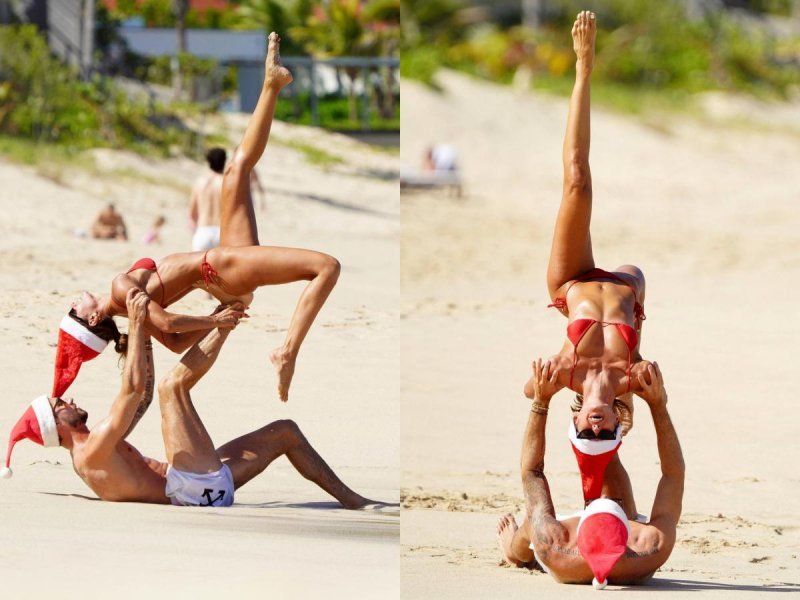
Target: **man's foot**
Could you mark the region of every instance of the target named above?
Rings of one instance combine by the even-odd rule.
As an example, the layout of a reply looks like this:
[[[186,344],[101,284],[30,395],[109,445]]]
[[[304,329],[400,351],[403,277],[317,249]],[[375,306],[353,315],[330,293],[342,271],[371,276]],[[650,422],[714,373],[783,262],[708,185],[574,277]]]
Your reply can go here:
[[[390,504],[382,502],[368,499],[353,492],[352,498],[348,498],[347,501],[340,501],[344,508],[350,510],[359,510],[364,509],[377,510]]]
[[[501,517],[498,522],[497,531],[498,544],[505,560],[513,566],[522,567],[525,563],[515,558],[512,549],[512,544],[514,535],[519,528],[513,516],[509,513]]]
[[[265,78],[264,85],[267,87],[273,87],[279,90],[293,81],[293,77],[289,70],[281,65],[280,58],[280,38],[277,33],[273,32],[269,34],[268,43],[268,52],[265,64]]]
[[[270,354],[270,360],[276,369],[278,377],[278,393],[282,402],[288,401],[288,392],[295,368],[296,358],[291,356],[288,352],[281,347],[273,350]]]
[[[577,58],[577,68],[584,70],[585,73],[590,73],[593,67],[595,54],[596,23],[595,14],[589,11],[583,11],[577,15],[572,29],[573,45]]]

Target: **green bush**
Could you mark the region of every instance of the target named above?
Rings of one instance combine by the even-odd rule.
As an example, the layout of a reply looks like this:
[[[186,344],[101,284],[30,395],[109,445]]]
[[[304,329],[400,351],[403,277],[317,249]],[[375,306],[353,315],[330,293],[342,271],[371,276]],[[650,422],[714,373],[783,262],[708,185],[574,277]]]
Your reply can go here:
[[[588,9],[597,12],[598,30],[595,82],[613,89],[617,97],[626,87],[636,92],[659,90],[671,96],[714,89],[749,92],[762,95],[785,96],[791,87],[800,85],[800,41],[797,36],[778,42],[767,34],[767,30],[726,10],[713,11],[698,19],[690,19],[686,12],[686,3],[676,0],[553,0],[547,4],[544,24],[535,31],[519,26],[507,28],[468,19],[467,11],[451,0],[436,0],[433,4],[438,8],[431,18],[432,28],[428,32],[424,17],[417,17],[402,25],[410,33],[404,41],[401,75],[433,85],[436,68],[443,66],[458,69],[501,82],[509,82],[518,68],[524,67],[534,74],[533,82],[548,81],[547,87],[562,88],[553,83],[554,78],[569,76],[573,72],[574,58],[569,31],[577,11]],[[788,0],[750,0],[748,8],[761,12],[786,15],[792,6]],[[420,2],[406,0],[410,7]],[[471,23],[460,28],[455,26],[463,22]]]
[[[52,142],[82,148],[94,146],[126,146],[141,150],[155,150],[165,154],[173,144],[192,149],[192,133],[182,126],[179,119],[164,110],[131,100],[122,92],[110,85],[109,81],[98,76],[89,81],[81,81],[74,70],[50,55],[47,44],[33,26],[7,26],[0,29],[0,133],[39,141]]]
[[[334,94],[319,98],[318,102],[319,124],[322,128],[337,130],[361,130],[363,126],[361,119],[355,121],[349,120],[349,112],[348,99]],[[288,97],[279,97],[274,118],[292,123],[304,125],[312,125],[312,118],[310,100],[308,92],[303,92],[294,96]],[[399,129],[399,100],[397,98],[394,119],[383,119],[372,110],[367,125],[370,129],[392,131]]]

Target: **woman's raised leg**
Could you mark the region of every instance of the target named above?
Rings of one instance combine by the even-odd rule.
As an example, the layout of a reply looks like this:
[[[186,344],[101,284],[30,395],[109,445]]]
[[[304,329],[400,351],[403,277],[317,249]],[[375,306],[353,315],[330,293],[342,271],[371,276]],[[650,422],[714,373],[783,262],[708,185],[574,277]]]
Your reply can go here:
[[[268,53],[265,63],[265,75],[263,87],[258,101],[244,134],[242,141],[225,169],[222,187],[220,225],[220,246],[250,246],[259,244],[255,216],[250,189],[250,174],[263,153],[268,140],[278,96],[281,89],[293,80],[291,73],[280,64],[280,37],[274,32],[269,35]]]
[[[596,26],[594,13],[583,11],[577,17],[572,29],[572,35],[576,57],[576,80],[570,101],[567,127],[563,149],[564,182],[562,200],[557,217],[547,275],[548,290],[552,298],[558,297],[559,290],[565,283],[594,268],[590,232],[592,193],[589,163],[590,133],[590,79],[593,66]]]
[[[270,359],[278,375],[278,391],[280,399],[284,402],[288,400],[288,392],[300,347],[318,313],[338,280],[340,265],[336,259],[326,254],[310,250],[264,246],[225,248],[220,255],[220,278],[223,286],[231,295],[242,296],[264,285],[278,285],[305,280],[309,282],[301,293],[289,325],[284,343],[270,353]]]

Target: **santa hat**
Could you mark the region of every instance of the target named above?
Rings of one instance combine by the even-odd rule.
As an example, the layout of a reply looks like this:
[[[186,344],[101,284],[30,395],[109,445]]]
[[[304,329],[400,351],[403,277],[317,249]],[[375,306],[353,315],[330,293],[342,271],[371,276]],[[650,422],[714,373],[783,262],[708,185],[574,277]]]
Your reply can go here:
[[[622,432],[619,424],[615,431],[615,439],[611,440],[587,439],[581,439],[577,437],[577,431],[574,423],[569,423],[568,436],[577,460],[581,476],[584,497],[585,501],[595,500],[601,496],[605,472],[608,465],[622,443]]]
[[[13,473],[10,468],[11,454],[15,443],[23,439],[28,439],[46,447],[60,446],[59,436],[56,429],[56,423],[54,413],[47,396],[40,396],[34,400],[13,428],[10,436],[5,467],[0,470],[0,477],[6,479],[11,477]]]
[[[607,584],[607,578],[614,565],[625,552],[630,531],[630,527],[627,517],[621,507],[615,502],[606,498],[602,498],[593,501],[583,512],[577,527],[577,545],[582,556],[587,562],[594,576],[592,584],[596,589],[603,589]]]
[[[54,383],[51,397],[60,398],[76,378],[82,363],[92,359],[99,355],[106,348],[108,342],[90,331],[86,326],[78,322],[68,314],[62,319],[59,329],[59,336],[55,367]]]

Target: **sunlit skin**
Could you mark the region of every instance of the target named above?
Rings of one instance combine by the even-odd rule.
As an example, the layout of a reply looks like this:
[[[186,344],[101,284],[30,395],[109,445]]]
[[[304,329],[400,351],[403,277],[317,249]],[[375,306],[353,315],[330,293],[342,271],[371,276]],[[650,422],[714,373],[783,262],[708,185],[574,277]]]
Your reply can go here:
[[[572,30],[572,34],[576,56],[576,80],[570,101],[567,127],[563,149],[563,193],[556,221],[547,275],[548,289],[551,299],[566,297],[567,306],[562,311],[571,323],[578,319],[591,319],[603,322],[594,324],[579,342],[577,362],[573,373],[571,390],[583,395],[583,404],[575,419],[576,429],[613,430],[619,422],[613,410],[613,401],[627,392],[630,378],[630,392],[640,392],[639,375],[647,373],[647,361],[642,360],[639,350],[641,339],[641,322],[637,323],[634,312],[635,299],[645,304],[645,280],[641,270],[632,265],[620,265],[613,272],[631,286],[636,294],[628,286],[609,278],[601,278],[569,284],[596,267],[593,257],[590,230],[592,203],[592,186],[589,162],[590,130],[590,80],[595,57],[596,23],[594,13],[579,13]],[[566,338],[561,350],[548,360],[548,368],[555,371],[560,388],[569,386],[574,357],[574,345]],[[624,323],[635,329],[638,335],[637,347],[631,352],[632,370],[628,378],[628,348],[616,327],[607,323]],[[532,398],[532,381],[525,385],[525,395]]]
[[[647,523],[637,522],[637,510],[630,481],[618,454],[614,455],[604,474],[602,497],[618,499],[629,520],[630,530],[626,550],[613,567],[607,580],[613,585],[639,584],[647,581],[669,557],[676,541],[676,527],[681,515],[685,475],[685,468],[681,448],[667,409],[668,397],[658,364],[652,362],[638,378],[638,394],[649,407],[656,433],[661,476]],[[508,564],[519,567],[534,567],[537,562],[546,565],[555,580],[562,583],[590,583],[594,574],[577,546],[578,517],[558,519],[545,472],[545,436],[547,413],[531,411],[525,428],[520,462],[523,490],[526,502],[526,516],[519,525],[512,514],[501,515],[496,528],[497,541],[504,559]],[[556,372],[543,367],[548,363],[538,360],[533,363],[530,394],[538,406],[548,408],[553,395],[560,389]]]
[[[311,445],[294,422],[285,420],[272,422],[216,448],[192,403],[189,390],[212,368],[231,329],[218,329],[209,333],[189,350],[158,386],[163,440],[167,463],[146,457],[124,439],[142,403],[149,405],[154,393],[152,350],[144,326],[149,298],[139,290],[130,290],[125,300],[130,315],[129,348],[122,375],[120,390],[111,404],[109,414],[90,429],[86,426],[87,413],[70,398],[50,398],[56,421],[60,445],[69,450],[75,473],[103,500],[167,504],[171,501],[166,495],[168,466],[190,473],[201,474],[216,472],[225,464],[229,467],[236,490],[263,471],[273,460],[284,455],[300,474],[336,498],[347,509],[357,509],[380,504],[358,494],[343,483]]]
[[[148,334],[176,353],[183,352],[214,328],[230,329],[246,316],[255,290],[261,286],[286,284],[297,281],[308,281],[300,296],[288,327],[283,344],[269,352],[269,359],[277,373],[279,398],[286,402],[299,350],[315,318],[337,281],[340,271],[339,261],[329,255],[306,249],[260,246],[250,190],[250,174],[266,148],[279,91],[292,81],[292,75],[280,64],[279,37],[273,32],[269,37],[269,50],[265,65],[265,80],[258,102],[238,149],[226,166],[222,181],[220,246],[206,252],[192,252],[171,254],[157,262],[158,273],[142,268],[115,276],[109,295],[97,295],[85,292],[72,304],[78,316],[94,327],[106,317],[126,316],[125,297],[129,289],[141,289],[151,298],[145,326]],[[209,316],[188,316],[164,310],[196,288],[204,289],[227,307]],[[217,274],[203,280],[204,257]]]

